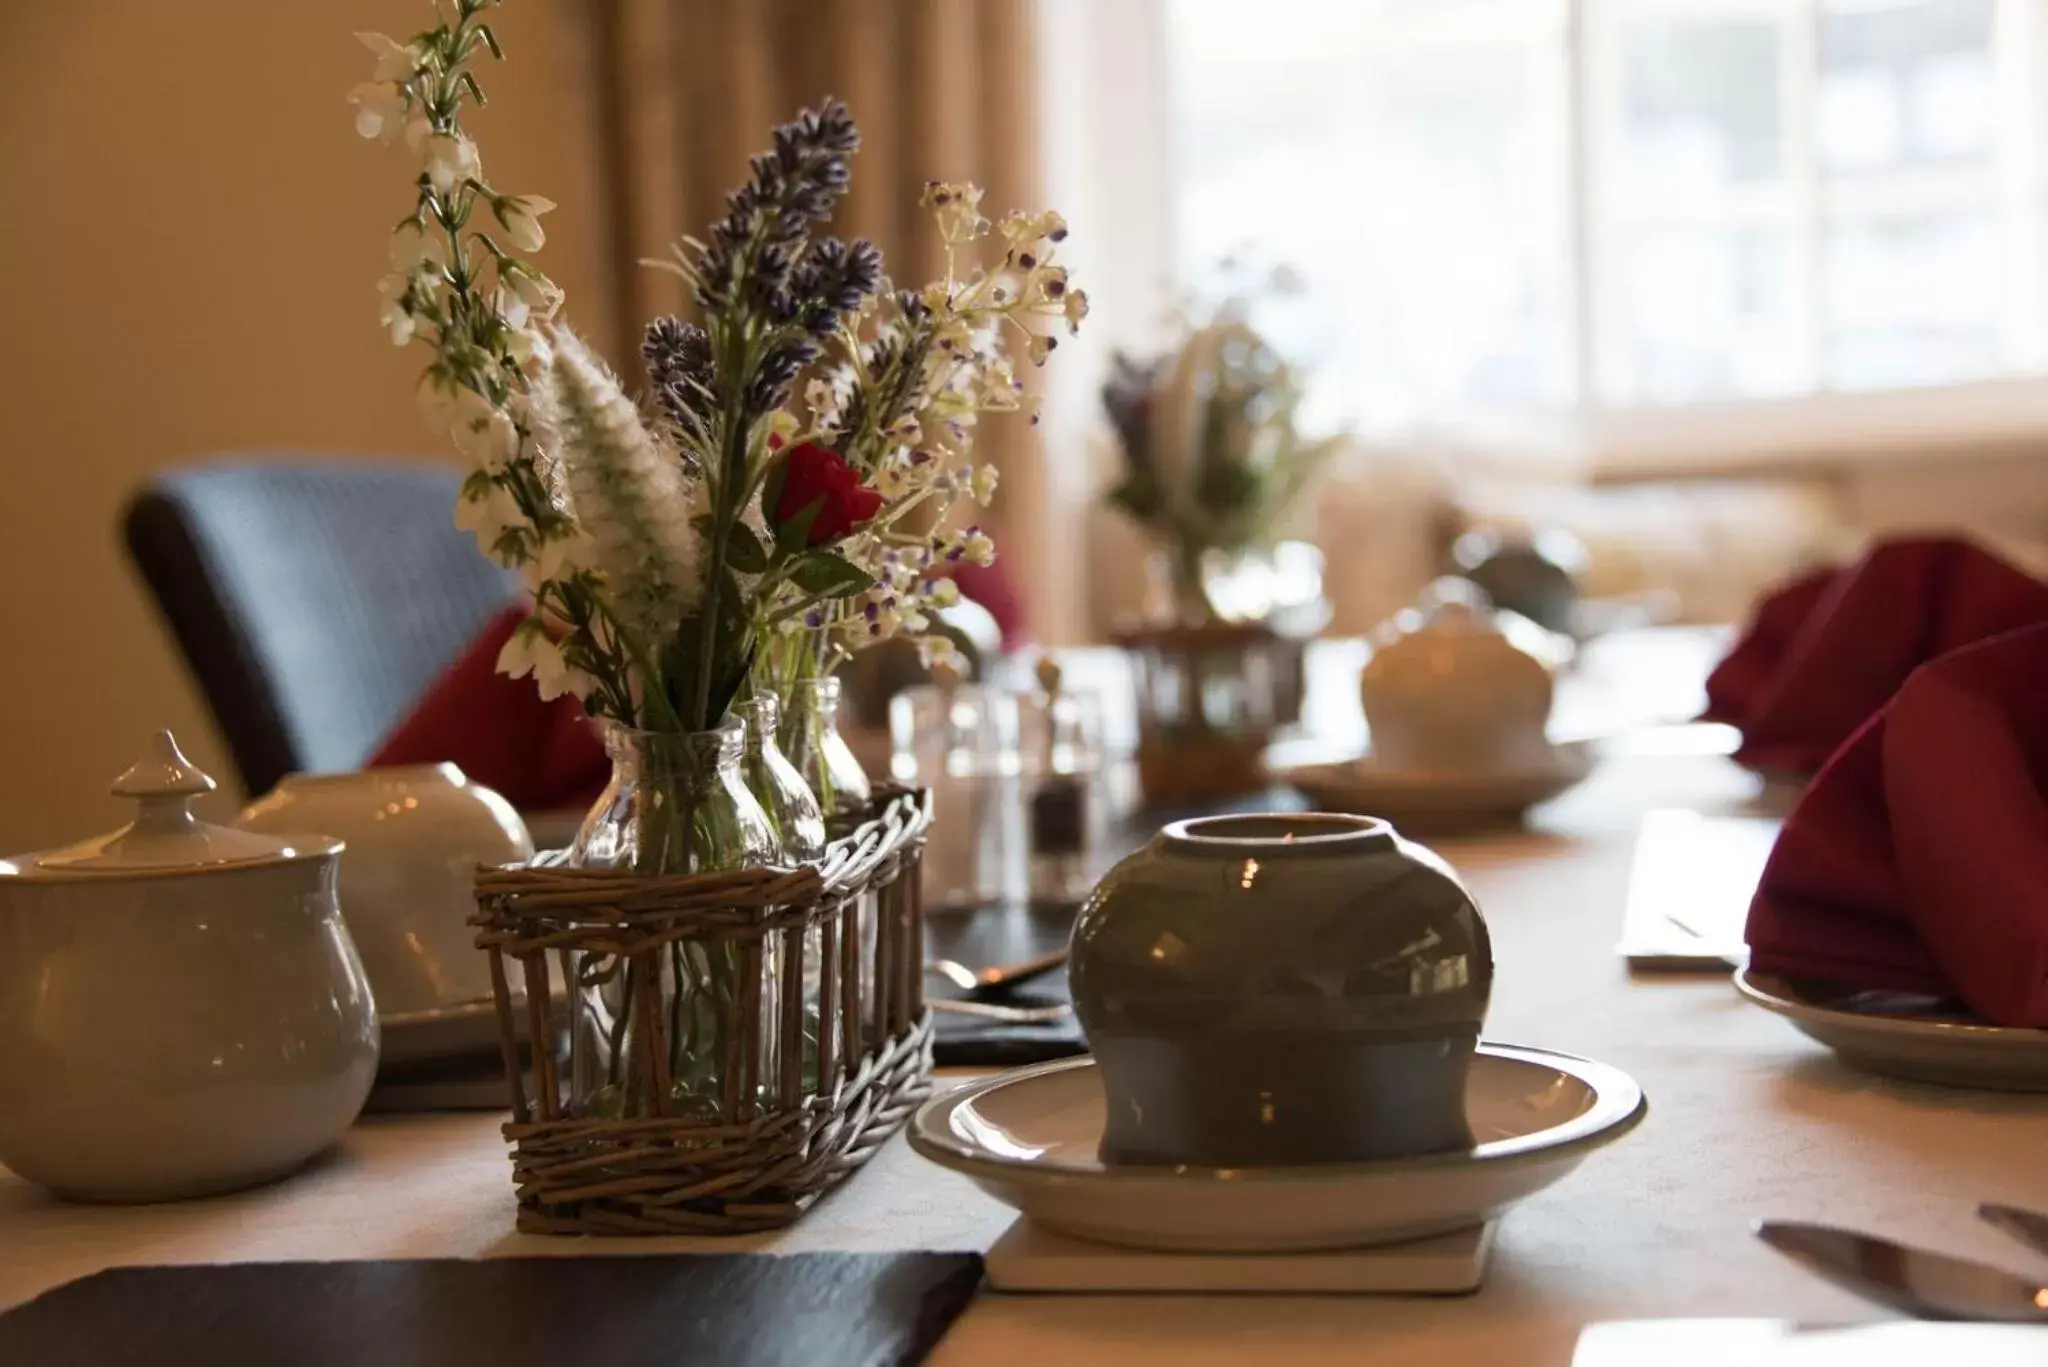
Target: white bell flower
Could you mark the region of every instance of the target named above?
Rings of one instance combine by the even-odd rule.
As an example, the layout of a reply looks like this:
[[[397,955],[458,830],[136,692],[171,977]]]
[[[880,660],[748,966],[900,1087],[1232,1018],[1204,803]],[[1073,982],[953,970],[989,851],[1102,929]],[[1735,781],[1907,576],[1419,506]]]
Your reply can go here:
[[[434,133],[426,138],[421,154],[428,177],[436,191],[445,196],[467,181],[481,176],[480,157],[475,143],[464,134]]]
[[[458,421],[451,430],[456,445],[463,453],[482,467],[495,470],[504,468],[518,454],[519,440],[518,431],[507,414],[491,408],[485,415],[469,421]]]
[[[498,671],[514,679],[532,674],[543,701],[550,701],[570,692],[584,697],[592,683],[588,675],[569,664],[559,645],[549,637],[538,619],[530,619],[518,628],[502,648],[497,661]]]
[[[423,266],[445,267],[447,259],[446,245],[442,234],[415,217],[406,219],[393,232],[389,245],[389,257],[391,268],[402,275],[411,276],[419,272]]]
[[[423,53],[409,44],[401,44],[387,35],[376,32],[357,32],[356,38],[377,57],[373,78],[380,82],[394,82],[408,80],[420,68]]]
[[[530,254],[540,250],[545,243],[545,234],[538,220],[540,216],[556,207],[553,201],[539,196],[502,196],[493,203],[493,211],[516,250]]]
[[[454,521],[457,528],[473,535],[486,555],[500,563],[524,563],[527,558],[522,547],[517,557],[506,556],[506,533],[527,527],[526,519],[513,494],[493,481],[487,494],[471,498],[467,489],[455,508]]]
[[[390,274],[379,280],[378,291],[381,301],[379,320],[395,345],[403,346],[412,339],[416,326],[416,319],[404,299],[411,285],[410,277],[403,274]]]
[[[457,447],[480,465],[490,469],[500,469],[517,455],[519,442],[516,428],[508,415],[475,390],[465,386],[458,386],[450,406],[450,430]]]
[[[544,371],[552,355],[548,342],[537,330],[522,328],[512,332],[506,342],[507,350],[522,373],[535,378]]]
[[[418,156],[423,156],[427,141],[433,135],[433,127],[431,121],[423,111],[415,111],[405,122],[403,130],[403,139],[409,151]]]
[[[563,293],[555,283],[539,271],[522,264],[516,269],[506,269],[501,266],[500,280],[515,296],[543,319],[552,319],[562,303]]]
[[[351,89],[347,99],[357,107],[355,128],[363,138],[388,141],[399,132],[405,120],[407,105],[404,88],[391,82],[360,83]]]
[[[516,333],[526,329],[530,316],[530,308],[525,301],[501,285],[493,294],[493,306],[508,328]]]

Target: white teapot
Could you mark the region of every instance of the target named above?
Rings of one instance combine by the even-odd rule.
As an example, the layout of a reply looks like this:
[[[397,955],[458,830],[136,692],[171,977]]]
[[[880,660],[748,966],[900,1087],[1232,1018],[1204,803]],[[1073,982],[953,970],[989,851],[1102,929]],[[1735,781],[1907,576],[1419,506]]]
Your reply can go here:
[[[1553,699],[1557,653],[1544,630],[1512,614],[1493,610],[1477,587],[1454,580],[1433,584],[1417,607],[1405,610],[1380,629],[1361,679],[1361,696],[1375,760],[1390,769],[1413,772],[1470,773],[1524,773],[1552,757],[1546,729]]]
[[[190,812],[192,799],[216,787],[162,731],[148,754],[115,782],[112,792],[137,802],[135,821],[115,833],[49,852],[0,861],[0,1164],[61,1195],[96,1201],[155,1201],[225,1192],[283,1176],[332,1144],[352,1123],[368,1095],[379,1056],[379,1031],[370,988],[334,896],[340,842],[320,837],[285,840],[208,824]]]

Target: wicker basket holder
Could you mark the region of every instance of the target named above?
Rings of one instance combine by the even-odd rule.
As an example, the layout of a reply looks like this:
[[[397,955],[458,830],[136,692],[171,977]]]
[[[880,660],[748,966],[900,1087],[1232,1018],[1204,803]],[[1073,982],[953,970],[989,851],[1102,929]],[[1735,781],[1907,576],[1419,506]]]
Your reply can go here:
[[[929,1091],[932,1029],[922,993],[922,917],[919,865],[931,808],[926,792],[900,789],[879,792],[867,820],[833,843],[818,866],[667,877],[564,867],[545,856],[529,864],[477,871],[477,946],[488,953],[514,1118],[507,1124],[521,1231],[568,1234],[735,1234],[784,1226],[870,1157]],[[530,1089],[521,1064],[522,1040],[551,1041],[580,1026],[579,964],[635,965],[654,983],[676,943],[712,946],[741,967],[734,1009],[721,1035],[721,1097],[714,1116],[580,1114],[553,1048],[533,1048]],[[664,1014],[644,991],[627,1019],[642,1097],[670,1097]],[[808,1002],[816,1047],[764,1047],[764,1040],[803,1041]],[[863,917],[873,918],[872,947],[864,946]]]
[[[1273,730],[1286,641],[1265,624],[1212,621],[1198,624],[1134,627],[1117,631],[1116,642],[1131,656],[1137,693],[1139,780],[1146,806],[1157,808],[1187,807],[1257,792],[1268,784],[1263,758]]]

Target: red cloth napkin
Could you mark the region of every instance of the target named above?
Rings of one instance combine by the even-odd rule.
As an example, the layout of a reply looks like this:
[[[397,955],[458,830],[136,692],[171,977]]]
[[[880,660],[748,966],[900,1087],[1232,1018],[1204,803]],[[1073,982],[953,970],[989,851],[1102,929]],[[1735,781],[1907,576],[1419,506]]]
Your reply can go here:
[[[1958,997],[1976,1014],[1999,1024],[2048,1028],[2048,621],[1964,646],[1914,671],[1897,693],[1822,769],[1785,823],[1750,910],[1747,934],[1755,970],[1867,989],[1894,989]]]
[[[453,761],[473,780],[499,792],[519,810],[529,812],[585,808],[592,804],[608,780],[611,767],[598,731],[574,696],[543,703],[531,678],[510,679],[496,671],[498,655],[527,611],[514,605],[493,618],[463,655],[434,683],[416,709],[370,758],[369,767]]]
[[[1954,538],[1912,538],[1881,541],[1854,565],[1805,576],[1764,597],[1739,642],[1708,679],[1706,719],[1731,723],[1743,732],[1737,760],[1754,768],[1811,774],[1896,692],[1915,668],[1966,644],[2048,619],[2048,586],[1971,542]]]

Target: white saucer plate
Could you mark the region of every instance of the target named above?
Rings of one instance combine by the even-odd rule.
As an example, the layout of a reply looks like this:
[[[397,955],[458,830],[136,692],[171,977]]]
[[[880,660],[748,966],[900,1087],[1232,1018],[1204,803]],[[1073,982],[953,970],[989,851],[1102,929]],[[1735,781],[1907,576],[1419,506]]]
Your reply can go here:
[[[1482,1042],[1467,1087],[1467,1112],[1477,1143],[1472,1149],[1358,1164],[1226,1169],[1105,1165],[1097,1154],[1104,1123],[1104,1095],[1092,1057],[1014,1071],[968,1085],[924,1103],[912,1121],[908,1140],[919,1155],[970,1177],[981,1189],[1050,1230],[1084,1239],[1163,1251],[1267,1253],[1358,1247],[1421,1238],[1474,1225],[1564,1177],[1589,1153],[1633,1129],[1647,1108],[1637,1083],[1612,1066],[1538,1049]]]
[[[1419,771],[1390,769],[1369,755],[1346,761],[1275,767],[1272,778],[1299,790],[1317,810],[1384,817],[1402,829],[1435,830],[1477,828],[1516,823],[1531,808],[1564,793],[1590,775],[1594,758],[1591,741],[1560,742],[1549,750],[1549,763],[1498,772]]]
[[[1791,1021],[1800,1031],[1836,1052],[1845,1063],[1886,1076],[1953,1086],[2011,1091],[2048,1092],[2048,1030],[2000,1026],[1936,1011],[1932,1004],[1900,994],[1887,994],[1887,999],[1744,969],[1735,975],[1735,985],[1748,1000]]]

